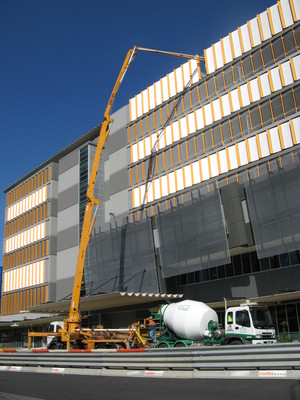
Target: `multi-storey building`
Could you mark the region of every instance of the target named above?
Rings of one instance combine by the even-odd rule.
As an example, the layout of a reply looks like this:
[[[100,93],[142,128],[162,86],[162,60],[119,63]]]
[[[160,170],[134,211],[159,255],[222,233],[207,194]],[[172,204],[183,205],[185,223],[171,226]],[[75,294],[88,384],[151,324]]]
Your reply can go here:
[[[269,304],[278,331],[282,322],[287,320],[289,332],[300,333],[300,226],[299,222],[300,174],[300,115],[300,54],[300,4],[295,0],[281,0],[205,50],[205,74],[195,60],[185,63],[131,99],[129,104],[115,113],[112,128],[102,156],[96,191],[102,201],[89,247],[85,267],[84,292],[88,295],[116,291],[166,293],[183,293],[186,297],[210,303],[221,309],[223,299],[250,299]],[[76,262],[87,182],[98,134],[96,128],[81,138],[7,189],[7,201],[3,274],[2,319],[44,302],[61,300],[71,292]],[[47,306],[36,310],[47,311]]]

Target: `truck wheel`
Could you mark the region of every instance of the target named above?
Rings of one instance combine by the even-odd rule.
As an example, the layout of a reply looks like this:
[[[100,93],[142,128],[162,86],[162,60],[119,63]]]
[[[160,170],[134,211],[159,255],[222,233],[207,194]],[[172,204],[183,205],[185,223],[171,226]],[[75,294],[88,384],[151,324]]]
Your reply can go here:
[[[232,345],[242,345],[242,342],[239,340],[234,340],[228,344]]]
[[[173,346],[177,348],[182,347],[186,347],[184,343],[182,342],[178,342]]]
[[[168,348],[168,345],[165,343],[160,343],[158,346],[158,348]]]

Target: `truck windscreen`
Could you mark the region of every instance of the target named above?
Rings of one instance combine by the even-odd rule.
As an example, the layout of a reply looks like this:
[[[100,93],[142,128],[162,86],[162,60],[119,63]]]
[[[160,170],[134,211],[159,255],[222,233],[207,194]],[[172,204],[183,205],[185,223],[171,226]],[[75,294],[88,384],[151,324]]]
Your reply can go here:
[[[252,318],[254,327],[258,329],[274,329],[274,325],[272,321],[271,316],[269,312],[266,308],[252,307],[250,307],[250,311]]]

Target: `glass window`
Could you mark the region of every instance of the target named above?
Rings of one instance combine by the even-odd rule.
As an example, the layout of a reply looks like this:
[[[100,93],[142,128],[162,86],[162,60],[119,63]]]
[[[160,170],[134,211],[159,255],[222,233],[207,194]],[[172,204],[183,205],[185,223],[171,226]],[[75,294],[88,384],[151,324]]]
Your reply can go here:
[[[173,161],[173,165],[176,166],[179,164],[179,160],[178,153],[179,148],[177,146],[177,145],[172,148]]]
[[[270,102],[269,101],[265,101],[267,102],[262,103],[260,107],[261,108],[261,112],[264,126],[266,126],[270,124],[272,124],[273,120],[272,119],[272,115],[270,106]]]
[[[132,181],[132,185],[136,185],[137,183],[136,169],[134,166],[132,169],[131,167]]]
[[[197,153],[198,157],[204,154],[203,143],[202,134],[197,134],[195,137],[196,141],[196,145]]]
[[[233,266],[231,262],[230,264],[226,264],[225,269],[226,277],[232,277],[233,275]]]
[[[298,110],[300,106],[300,86],[298,86],[294,88],[294,94],[297,107]]]
[[[151,112],[148,117],[150,118],[148,118],[149,124],[149,132],[153,132],[156,128],[155,129],[154,118],[154,112]],[[133,127],[131,127],[131,131],[133,131]]]
[[[264,258],[259,260],[260,266],[261,271],[269,270],[270,269],[269,258]]]
[[[167,104],[165,104],[161,106],[161,111],[162,115],[163,125],[168,121],[168,109]],[[144,133],[145,135],[145,131],[146,125],[143,125]]]
[[[202,105],[207,99],[207,94],[205,85],[205,81],[202,81],[199,86],[200,97],[201,103]]]
[[[233,312],[228,312],[227,315],[227,323],[229,324],[233,324]]]
[[[190,90],[191,94],[193,107],[195,107],[199,105],[199,100],[197,86],[194,87]]]
[[[290,253],[290,264],[291,266],[295,265],[299,265],[300,261],[299,255],[299,251],[295,251]]]
[[[239,83],[243,81],[244,80],[243,75],[242,67],[240,61],[234,64],[233,65],[233,72],[236,84],[237,83]]]
[[[277,62],[281,59],[285,57],[284,51],[283,44],[281,37],[281,36],[277,38],[272,42],[272,43],[274,54],[276,62]]]
[[[225,79],[227,90],[231,90],[229,89],[234,86],[234,82],[232,72],[231,66],[230,66],[224,71]]]
[[[206,152],[212,150],[213,146],[212,143],[211,130],[209,129],[204,132],[205,142],[205,144]]]
[[[294,29],[294,33],[295,35],[298,48],[299,48],[300,44],[300,25],[296,26]]]
[[[188,140],[187,139],[188,150],[189,158],[190,160],[194,158],[195,158],[195,150],[194,139],[193,137]]]
[[[265,68],[267,68],[274,63],[273,55],[271,45],[269,42],[267,45],[262,48],[262,54],[264,62]]]
[[[239,311],[236,311],[236,324],[241,326],[250,327],[250,319],[249,314],[247,310],[243,310]]]
[[[249,253],[246,253],[241,255],[242,261],[243,270],[243,274],[249,274],[251,272],[250,261],[250,257]]]
[[[274,117],[274,120],[277,121],[283,118],[284,116],[281,99],[280,96],[278,96],[276,97],[271,99],[272,108]]]
[[[276,310],[278,325],[278,332],[282,332],[283,329],[282,322],[287,322],[287,318],[286,314],[285,305],[279,305],[281,306],[276,306]]]
[[[296,112],[294,99],[293,94],[291,90],[288,90],[282,94],[282,98],[284,105],[286,116],[288,116],[295,113]]]
[[[213,77],[212,77],[207,80],[207,85],[209,97],[210,98],[214,97],[216,95],[215,90],[215,86]]]
[[[171,154],[170,149],[167,149],[165,152],[166,170],[167,168],[167,170],[171,168]]]
[[[225,277],[225,266],[223,265],[219,266],[217,268],[218,279],[226,278]]]
[[[160,128],[162,125],[161,117],[161,113],[160,108],[158,108],[154,111],[155,117],[156,129]],[[139,137],[138,134],[137,132],[137,136]]]
[[[242,266],[241,259],[240,255],[238,255],[233,257],[234,270],[234,274],[237,275],[241,275],[242,273]]]
[[[222,139],[221,134],[220,125],[216,125],[212,128],[213,134],[215,147],[218,147],[222,145]]]
[[[224,86],[223,71],[220,72],[215,76],[217,89],[218,93],[219,96],[225,89]]]
[[[259,49],[252,54],[252,59],[255,71],[256,74],[263,69],[263,63],[261,55],[260,49]]]
[[[296,305],[294,304],[287,304],[286,308],[288,320],[288,328],[289,332],[299,332],[299,328],[297,314]]]
[[[218,268],[215,267],[211,268],[207,271],[209,271],[209,280],[216,280],[218,278],[217,275],[217,269]]]
[[[259,272],[260,270],[259,260],[258,260],[256,252],[251,252],[253,253],[250,253],[251,264],[251,268],[252,272]]]
[[[240,127],[239,116],[237,115],[230,119],[231,121],[232,133],[234,138],[240,138],[241,136]]]
[[[225,120],[221,125],[222,127],[222,131],[224,143],[228,143],[232,141],[231,137],[231,133],[230,129],[229,120]]]
[[[243,66],[245,77],[245,79],[251,78],[252,77],[254,73],[253,71],[251,59],[249,54],[248,56],[247,55],[243,60]]]
[[[296,50],[295,38],[294,37],[293,32],[291,29],[288,33],[287,31],[283,36],[283,40],[285,49],[287,55],[294,53]]]
[[[252,126],[254,130],[262,129],[260,128],[262,127],[261,120],[258,106],[256,106],[250,110]]]
[[[290,262],[289,253],[284,253],[279,255],[280,267],[285,267],[290,265]]]
[[[280,264],[279,261],[279,257],[277,256],[272,256],[271,258],[270,256],[270,261],[271,269],[275,269],[279,268]]]
[[[251,306],[250,311],[252,318],[254,327],[258,329],[268,329],[273,328],[273,323],[270,312],[265,308],[259,307],[252,307]]]
[[[190,90],[186,90],[183,95],[184,106],[185,112],[189,112],[190,111],[192,106],[191,103],[190,94]]]
[[[164,172],[165,168],[164,170],[164,161],[163,152],[159,154],[158,155],[158,161],[159,173],[160,173]]]
[[[181,144],[180,142],[180,147],[181,163],[182,163],[186,161],[187,161],[186,143],[184,140]]]
[[[251,133],[251,127],[250,120],[249,116],[248,111],[246,111],[240,114],[240,116],[241,126],[242,124],[243,135],[247,135],[247,134]]]

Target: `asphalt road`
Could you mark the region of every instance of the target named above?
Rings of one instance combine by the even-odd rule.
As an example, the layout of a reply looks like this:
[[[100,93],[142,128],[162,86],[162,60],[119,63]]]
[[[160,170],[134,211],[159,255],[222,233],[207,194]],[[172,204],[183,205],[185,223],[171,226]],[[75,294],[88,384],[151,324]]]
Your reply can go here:
[[[107,377],[64,375],[16,372],[0,372],[0,400],[49,400],[58,399],[71,400],[82,399],[87,400],[91,399],[116,400],[151,400],[155,399],[172,400],[177,399],[196,400],[224,400],[229,399],[240,400],[300,400],[300,381],[295,380],[269,379],[254,380],[234,379],[223,380],[217,379],[177,379],[155,378],[146,377],[142,378]]]

